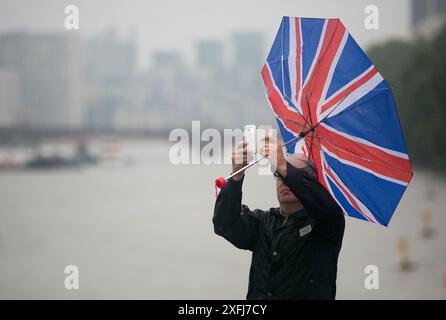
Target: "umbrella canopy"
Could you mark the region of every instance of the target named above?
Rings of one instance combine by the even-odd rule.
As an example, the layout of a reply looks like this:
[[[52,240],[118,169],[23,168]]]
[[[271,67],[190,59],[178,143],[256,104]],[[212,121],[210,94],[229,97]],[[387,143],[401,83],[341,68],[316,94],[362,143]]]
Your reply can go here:
[[[284,17],[262,71],[262,77],[267,93],[267,97],[276,119],[289,153],[304,153],[314,162],[320,183],[326,188],[341,207],[346,215],[387,226],[413,174],[399,120],[391,88],[353,38],[339,19],[323,19]]]

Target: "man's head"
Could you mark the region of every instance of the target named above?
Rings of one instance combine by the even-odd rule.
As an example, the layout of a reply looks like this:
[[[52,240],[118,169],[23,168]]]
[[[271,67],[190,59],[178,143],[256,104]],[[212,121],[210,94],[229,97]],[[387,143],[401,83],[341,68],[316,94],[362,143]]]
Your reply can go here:
[[[291,191],[285,184],[281,179],[277,179],[276,182],[277,199],[281,205],[290,205],[294,204],[299,205],[300,201]],[[295,154],[291,155],[287,153],[285,157],[290,164],[297,168],[303,169],[312,176],[316,176],[316,170],[311,160],[307,156],[299,154]]]

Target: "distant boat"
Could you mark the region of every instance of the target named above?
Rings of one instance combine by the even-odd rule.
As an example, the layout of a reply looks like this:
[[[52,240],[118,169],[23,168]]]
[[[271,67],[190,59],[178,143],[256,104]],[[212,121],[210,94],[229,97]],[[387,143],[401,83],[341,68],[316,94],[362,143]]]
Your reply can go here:
[[[58,156],[52,156],[48,157],[38,156],[33,158],[25,164],[24,168],[31,169],[47,169],[58,168],[77,167],[85,165],[93,165],[97,163],[97,158],[90,156],[86,155],[82,155],[71,159]]]
[[[47,157],[37,156],[25,164],[25,168],[31,169],[46,168],[59,168],[63,167],[74,166],[73,162],[64,158],[55,156],[51,157]]]
[[[42,153],[38,151],[34,154],[37,154],[27,162],[26,162],[24,166],[27,169],[41,169],[64,168],[78,167],[80,166],[97,164],[98,158],[93,156],[89,154],[87,150],[87,146],[86,142],[82,138],[77,145],[76,151],[74,156],[68,157],[63,157],[58,154],[48,154],[42,155]]]

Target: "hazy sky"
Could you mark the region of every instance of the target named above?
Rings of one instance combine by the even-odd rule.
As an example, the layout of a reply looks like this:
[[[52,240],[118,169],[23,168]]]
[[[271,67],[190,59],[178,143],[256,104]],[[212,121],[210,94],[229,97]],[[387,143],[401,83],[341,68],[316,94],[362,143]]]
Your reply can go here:
[[[0,33],[9,30],[57,31],[64,31],[65,6],[69,4],[78,5],[80,13],[80,34],[85,35],[92,35],[110,26],[116,26],[120,33],[132,31],[137,35],[141,63],[145,64],[153,51],[159,49],[179,49],[185,52],[190,59],[192,57],[194,40],[201,38],[218,38],[225,41],[232,31],[249,30],[261,31],[265,33],[268,46],[271,42],[283,15],[310,17],[340,17],[360,45],[367,46],[374,42],[384,40],[390,37],[406,37],[409,33],[410,9],[409,0],[271,0],[190,0],[186,1],[174,0],[8,0],[0,0]],[[369,3],[378,6],[380,13],[380,30],[366,30],[364,23],[365,16],[364,9]]]

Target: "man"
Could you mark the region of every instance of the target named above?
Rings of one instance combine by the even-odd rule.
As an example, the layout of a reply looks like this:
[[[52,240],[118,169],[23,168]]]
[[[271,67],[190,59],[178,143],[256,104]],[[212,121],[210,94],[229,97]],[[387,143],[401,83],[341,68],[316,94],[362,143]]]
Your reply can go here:
[[[244,178],[244,171],[229,180],[226,187],[222,189],[216,201],[213,219],[215,234],[222,236],[238,248],[252,251],[252,256],[247,299],[335,299],[336,289],[337,262],[342,242],[345,223],[342,211],[325,188],[318,182],[314,166],[303,156],[290,157],[286,160],[281,147],[276,143],[267,140],[262,153],[277,164],[275,173],[277,194],[280,208],[272,208],[268,211],[256,210],[252,211],[242,203],[242,185]],[[246,143],[241,142],[232,154],[233,173],[245,165],[248,159]]]

